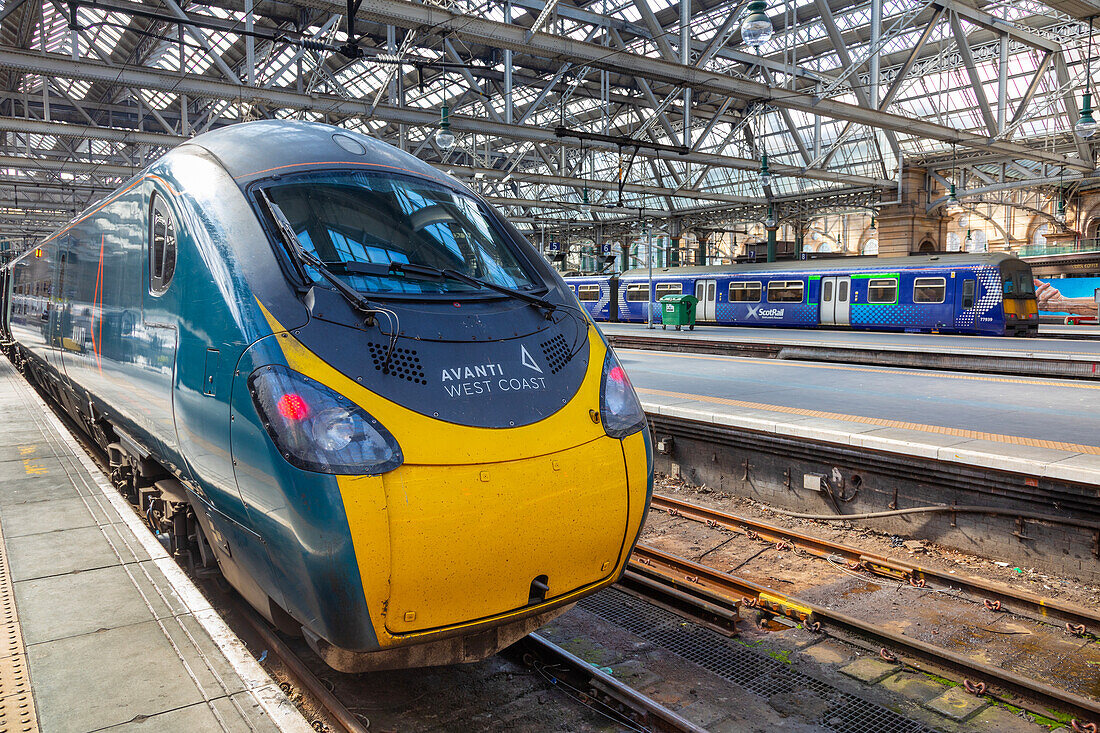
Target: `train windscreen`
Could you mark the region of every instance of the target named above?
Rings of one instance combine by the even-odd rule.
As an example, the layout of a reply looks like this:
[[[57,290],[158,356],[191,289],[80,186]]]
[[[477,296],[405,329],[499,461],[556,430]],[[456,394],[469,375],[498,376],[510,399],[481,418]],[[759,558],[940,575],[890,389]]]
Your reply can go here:
[[[1004,296],[1012,298],[1030,298],[1035,296],[1035,290],[1033,278],[1030,269],[1006,268],[1002,268],[1002,283]]]
[[[452,279],[407,278],[399,274],[366,275],[351,272],[348,263],[387,265],[394,263],[420,265],[447,270],[513,289],[532,289],[537,283],[522,265],[519,257],[476,200],[444,186],[425,180],[393,175],[344,171],[291,177],[264,187],[264,192],[279,208],[293,229],[303,249],[323,261],[330,270],[358,291],[374,293],[464,293],[479,290],[475,285]],[[319,274],[306,267],[306,273],[319,285],[325,282]]]

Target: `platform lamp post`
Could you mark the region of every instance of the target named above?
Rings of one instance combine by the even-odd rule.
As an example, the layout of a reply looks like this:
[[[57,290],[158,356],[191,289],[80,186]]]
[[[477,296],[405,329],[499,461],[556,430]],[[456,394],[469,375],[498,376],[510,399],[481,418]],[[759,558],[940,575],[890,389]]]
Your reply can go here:
[[[776,234],[778,227],[773,205],[769,204],[768,213],[767,217],[764,222],[767,233],[767,262],[775,262],[777,245],[776,240]]]
[[[1085,85],[1082,98],[1082,108],[1080,116],[1074,127],[1075,133],[1081,138],[1086,140],[1092,137],[1100,126],[1093,116],[1091,86],[1091,63],[1093,28],[1093,17],[1089,17],[1089,32],[1086,59]]]
[[[652,320],[652,301],[655,296],[653,285],[653,246],[652,233],[648,223],[643,221],[643,225],[645,229],[647,240],[648,280],[647,293],[647,328],[651,330],[655,328]]]

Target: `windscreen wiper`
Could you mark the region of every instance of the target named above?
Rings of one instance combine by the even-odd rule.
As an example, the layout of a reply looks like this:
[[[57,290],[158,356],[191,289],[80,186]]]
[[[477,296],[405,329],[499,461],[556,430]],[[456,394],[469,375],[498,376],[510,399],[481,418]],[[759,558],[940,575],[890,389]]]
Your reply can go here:
[[[313,269],[326,280],[358,310],[369,315],[372,321],[379,310],[341,279],[330,271],[324,262],[304,249],[292,226],[279,206],[269,197],[264,189],[258,189],[257,198],[262,202],[272,218],[288,252],[299,268],[305,282],[310,281],[304,270],[307,266]]]
[[[400,275],[421,279],[435,280],[452,279],[475,287],[488,289],[521,300],[546,311],[548,316],[560,307],[545,298],[467,275],[452,269],[440,268],[428,265],[394,262],[387,265],[353,262],[345,262],[342,267],[350,274],[374,276],[387,276]]]
[[[316,271],[357,310],[366,315],[365,326],[377,325],[381,333],[389,338],[388,348],[383,364],[383,369],[388,368],[401,331],[399,319],[395,311],[375,306],[329,270],[324,262],[304,249],[292,226],[281,209],[267,194],[261,187],[258,191],[257,198],[264,204],[273,220],[288,252],[302,272],[304,279],[310,281],[303,268],[310,267]],[[390,333],[386,334],[377,317],[381,313],[389,319]]]

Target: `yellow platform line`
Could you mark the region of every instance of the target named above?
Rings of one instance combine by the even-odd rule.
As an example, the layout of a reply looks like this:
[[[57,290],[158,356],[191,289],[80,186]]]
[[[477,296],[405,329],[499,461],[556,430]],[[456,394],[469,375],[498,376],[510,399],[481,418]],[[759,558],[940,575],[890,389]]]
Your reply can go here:
[[[1061,380],[1046,380],[970,374],[935,370],[931,371],[918,368],[898,369],[870,366],[855,366],[829,363],[805,362],[798,360],[774,359],[762,359],[734,356],[718,356],[621,348],[616,349],[616,353],[658,354],[669,357],[742,363],[775,366],[787,366],[801,368],[870,373],[892,375],[914,376],[937,379],[950,379],[966,381],[976,381],[1037,386],[1047,386],[1076,389],[1100,390],[1100,384],[1074,380],[1068,378]]]
[[[938,346],[931,339],[941,337],[931,334],[925,334],[930,337],[927,344],[904,344],[885,342],[858,342],[826,341],[814,342],[810,340],[785,339],[777,337],[772,340],[766,338],[734,337],[728,339],[716,338],[711,340],[750,344],[773,343],[788,346],[866,349],[881,346],[893,349],[910,349],[914,348],[929,349]],[[1055,357],[1066,355],[1077,355],[1090,357],[1100,362],[1100,352],[1092,351],[1087,352],[1049,349],[1041,347],[1035,348],[1019,348],[989,344],[983,347],[959,345],[944,345],[948,353],[955,350],[980,353],[987,353],[991,351],[1027,354],[1036,354]],[[960,334],[950,334],[950,338],[980,339],[987,342],[992,337]],[[634,335],[629,333],[619,334],[613,332],[608,335]],[[683,341],[692,342],[692,338],[684,336]],[[705,332],[695,332],[705,337]]]
[[[862,416],[738,400],[719,397],[644,388],[635,388],[639,394],[677,398],[746,409],[753,409],[807,417],[822,418],[887,428],[896,428],[976,440],[982,440],[1006,444],[1041,448],[1093,455],[1100,455],[1100,446],[1096,446],[1030,438],[949,427]]]

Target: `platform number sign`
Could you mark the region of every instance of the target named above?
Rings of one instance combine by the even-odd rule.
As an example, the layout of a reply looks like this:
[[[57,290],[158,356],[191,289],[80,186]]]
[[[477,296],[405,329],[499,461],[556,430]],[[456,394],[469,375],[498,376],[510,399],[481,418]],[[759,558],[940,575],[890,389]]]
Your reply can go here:
[[[610,256],[612,253],[612,247],[610,243],[605,243],[601,245],[601,253],[605,256]]]
[[[552,241],[548,243],[548,252],[561,252],[562,248],[560,242]]]

